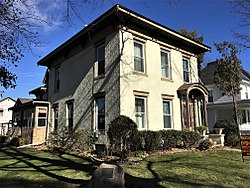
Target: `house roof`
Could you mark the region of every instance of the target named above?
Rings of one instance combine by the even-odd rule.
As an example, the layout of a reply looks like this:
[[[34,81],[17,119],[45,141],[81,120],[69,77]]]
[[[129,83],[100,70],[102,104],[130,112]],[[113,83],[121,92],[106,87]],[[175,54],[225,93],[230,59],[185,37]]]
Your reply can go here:
[[[203,69],[202,69],[200,73],[200,77],[204,85],[209,85],[214,84],[214,75],[216,70],[216,66],[217,66],[216,62],[210,62],[212,63],[208,63],[206,67]],[[250,81],[250,73],[243,69],[242,71],[241,78],[243,80],[245,80]]]
[[[8,99],[12,100],[14,102],[16,101],[14,99],[10,97],[7,97],[0,100],[0,102],[1,102]]]
[[[211,48],[197,41],[195,41],[169,28],[147,18],[131,10],[120,5],[115,5],[101,16],[95,20],[67,41],[53,51],[38,62],[38,65],[47,66],[54,60],[63,54],[74,46],[81,43],[84,38],[88,39],[91,34],[98,32],[103,28],[104,28],[108,25],[122,25],[128,28],[131,28],[135,30],[139,30],[138,29],[151,37],[156,38],[176,47],[180,49],[186,50],[190,52],[195,54],[199,54],[211,50]]]
[[[32,106],[36,105],[47,106],[50,104],[48,101],[41,101],[30,98],[18,98],[14,106],[8,109],[10,110],[14,110],[22,108],[28,106]]]
[[[47,91],[47,87],[45,86],[41,86],[37,88],[30,91],[29,94],[34,94],[35,95],[41,93],[46,93]]]

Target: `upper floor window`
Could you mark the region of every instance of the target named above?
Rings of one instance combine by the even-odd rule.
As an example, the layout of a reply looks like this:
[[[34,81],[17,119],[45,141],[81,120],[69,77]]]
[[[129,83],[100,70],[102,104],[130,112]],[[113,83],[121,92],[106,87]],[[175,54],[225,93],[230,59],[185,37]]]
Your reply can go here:
[[[190,75],[189,64],[189,60],[184,58],[182,61],[183,63],[183,78],[185,82],[189,82],[190,80]]]
[[[60,67],[59,66],[55,68],[55,72],[54,87],[54,91],[57,92],[60,90]]]
[[[139,129],[142,128],[146,128],[146,97],[135,97],[135,117],[137,125]]]
[[[98,46],[97,47],[96,51],[97,55],[97,76],[103,75],[105,72],[105,45],[103,44]]]
[[[213,91],[211,90],[209,90],[208,97],[208,102],[213,102]]]
[[[170,63],[169,58],[170,60],[169,55],[169,53],[165,51],[161,50],[161,73],[162,77],[169,78],[170,78]]]
[[[140,72],[145,72],[144,61],[144,44],[140,42],[136,41],[134,41],[134,70]]]
[[[95,126],[97,130],[105,130],[105,97],[103,96],[104,97],[99,97],[95,99]]]
[[[69,101],[71,102],[67,102],[67,118],[68,130],[71,131],[73,130],[73,122],[74,108],[73,101]]]
[[[3,114],[4,110],[2,109],[0,109],[0,117],[3,117]]]

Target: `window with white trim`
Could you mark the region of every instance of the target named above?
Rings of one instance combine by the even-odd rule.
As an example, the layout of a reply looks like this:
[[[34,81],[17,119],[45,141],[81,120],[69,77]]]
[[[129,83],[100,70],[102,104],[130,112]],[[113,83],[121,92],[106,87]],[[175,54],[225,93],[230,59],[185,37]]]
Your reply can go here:
[[[145,68],[144,55],[144,44],[140,42],[136,41],[134,41],[134,70],[138,72],[145,72]]]
[[[95,99],[95,128],[98,130],[105,130],[105,97],[103,96],[104,97],[99,97]]]
[[[98,76],[103,75],[105,72],[105,44],[100,44],[102,45],[97,46],[96,51],[97,60],[97,64],[96,69],[97,67],[96,76]]]
[[[38,118],[37,116],[38,120],[38,127],[45,127],[47,124],[47,108],[38,108]]]
[[[135,97],[135,118],[137,125],[139,129],[143,129],[146,128],[146,97],[137,97],[139,96]]]
[[[73,130],[73,122],[74,108],[73,101],[69,101],[71,102],[67,102],[67,120],[68,130],[71,131]]]
[[[189,82],[190,80],[190,75],[189,64],[189,60],[185,58],[182,59],[183,67],[183,76],[184,82]]]
[[[163,116],[164,128],[172,128],[172,107],[171,109],[172,101],[170,100],[165,100],[164,98],[163,103]]]
[[[208,95],[208,102],[213,102],[213,90],[209,90]]]
[[[170,78],[170,59],[169,52],[162,50],[161,51],[161,76],[165,78]]]

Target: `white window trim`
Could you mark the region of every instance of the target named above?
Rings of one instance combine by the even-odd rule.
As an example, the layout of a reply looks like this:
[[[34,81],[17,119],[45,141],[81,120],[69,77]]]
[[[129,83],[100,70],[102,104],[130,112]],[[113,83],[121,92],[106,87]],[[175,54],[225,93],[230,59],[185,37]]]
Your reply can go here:
[[[182,62],[183,76],[183,81],[186,83],[190,83],[191,77],[191,76],[190,72],[191,74],[190,69],[190,59],[185,57],[182,57]],[[186,72],[183,68],[183,63],[185,59],[188,63],[188,67],[187,65],[188,70]],[[187,74],[188,72],[188,81],[185,81],[184,72],[184,70]]]
[[[162,118],[163,116],[163,129],[167,129],[173,129],[173,120],[172,105],[172,100],[164,99],[162,99],[162,108],[163,106],[164,101],[165,102],[169,102],[170,110],[170,114],[169,114],[165,114],[164,111],[162,112],[163,114]],[[166,128],[164,126],[164,116],[169,116],[170,115],[171,121],[171,127],[170,128],[166,127]]]
[[[133,68],[134,72],[142,73],[146,73],[146,69],[145,56],[145,43],[142,42],[137,40],[133,40],[133,63],[134,67]],[[135,63],[134,58],[135,60],[134,49],[134,43],[136,43],[142,45],[142,53],[143,67],[143,71],[135,70]]]
[[[145,122],[144,127],[143,129],[143,127],[139,127],[137,124],[139,130],[143,130],[147,129],[147,97],[145,96],[146,97],[142,96],[135,96],[135,100],[138,99],[143,99],[144,103],[144,112],[145,110],[144,114],[145,112],[144,119],[144,124]],[[136,109],[135,107],[134,118],[135,116],[135,120],[136,122],[136,117],[137,111],[136,113]]]
[[[99,70],[99,69],[98,65],[100,60],[99,59],[98,60],[99,54],[98,52],[100,51],[97,49],[104,47],[104,52],[105,50],[105,43],[101,43],[97,45],[96,46],[96,61],[94,67],[94,74],[95,78],[97,78],[103,76],[105,73],[105,51],[104,54],[104,59],[103,59],[100,61],[104,61],[104,73],[100,74],[100,75],[98,74]]]
[[[160,51],[160,59],[161,57],[161,53],[163,53],[167,54],[168,64],[168,73],[169,73],[168,77],[162,75],[162,62],[160,62],[161,64],[161,77],[164,78],[171,79],[171,69],[170,56],[170,52],[166,50],[162,49]]]
[[[105,129],[98,129],[98,111],[97,100],[101,98],[104,98],[105,105],[105,109],[106,107],[106,101],[105,96],[99,96],[101,97],[96,97],[94,100],[94,129],[95,133],[97,131],[102,131],[106,130],[106,121],[105,124]],[[105,113],[105,122],[106,120],[106,112]],[[106,111],[106,108],[105,110]]]

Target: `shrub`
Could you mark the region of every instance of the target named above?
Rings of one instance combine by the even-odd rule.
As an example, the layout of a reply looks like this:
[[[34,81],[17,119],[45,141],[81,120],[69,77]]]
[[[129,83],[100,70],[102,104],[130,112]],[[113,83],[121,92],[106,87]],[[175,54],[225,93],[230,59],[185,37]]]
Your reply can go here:
[[[212,145],[211,141],[208,139],[204,139],[206,140],[202,140],[199,144],[198,149],[202,151],[202,150],[206,150],[210,148]]]
[[[192,131],[182,131],[181,135],[182,137],[183,146],[184,148],[188,148],[197,147],[197,145],[200,139],[201,139],[201,135],[199,133]]]
[[[225,134],[225,145],[231,145],[229,146],[235,145],[239,142],[239,138],[238,136],[239,134],[239,130],[238,125],[230,121],[226,120],[220,120],[215,123],[214,128],[223,128],[225,129],[221,132],[224,134]],[[238,137],[238,138],[238,140],[235,138]],[[234,144],[233,142],[234,140]]]
[[[142,143],[143,148],[147,151],[158,150],[156,149],[161,149],[162,147],[163,141],[162,143],[161,133],[158,131],[141,131]]]
[[[12,146],[16,146],[17,147],[21,145],[24,145],[24,139],[21,137],[13,137],[10,141],[10,145]]]
[[[10,137],[8,136],[0,136],[0,143],[10,142],[8,141],[10,141]]]
[[[176,148],[179,144],[180,146],[181,140],[181,131],[173,130],[162,130],[161,133],[161,137],[163,141],[163,149],[171,150],[172,148]]]
[[[226,137],[226,141],[227,145],[229,145],[233,147],[239,146],[240,144],[240,142],[239,135],[235,134],[230,134]]]
[[[138,131],[136,123],[128,117],[126,116],[121,115],[116,118],[109,124],[109,128],[107,132],[111,145],[113,145],[115,149],[119,153],[123,153],[130,147],[131,143],[130,139],[131,140],[134,140],[134,138],[137,134]]]
[[[92,150],[92,147],[95,141],[94,133],[91,131],[82,129],[76,132],[69,132],[67,126],[62,126],[56,131],[52,132],[49,136],[49,147],[53,150],[60,152],[71,151],[81,150],[82,151],[86,150],[88,151]]]

